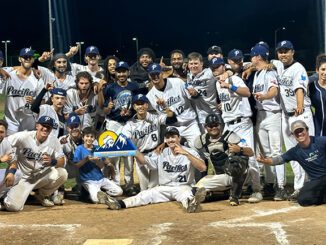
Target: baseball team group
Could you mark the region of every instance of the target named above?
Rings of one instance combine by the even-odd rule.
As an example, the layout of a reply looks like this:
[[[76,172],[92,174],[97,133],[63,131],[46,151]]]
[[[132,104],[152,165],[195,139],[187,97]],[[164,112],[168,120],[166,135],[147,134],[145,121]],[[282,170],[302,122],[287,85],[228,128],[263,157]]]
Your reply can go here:
[[[65,204],[64,182],[74,177],[76,184],[74,190],[83,199],[93,203],[106,204],[108,208],[115,210],[171,201],[180,202],[185,211],[191,213],[200,211],[202,202],[217,194],[227,195],[231,206],[238,206],[242,200],[256,204],[265,198],[277,201],[293,201],[302,206],[318,205],[326,202],[326,54],[319,54],[316,59],[316,73],[309,77],[303,65],[295,60],[295,49],[291,41],[285,40],[278,43],[275,51],[277,58],[270,60],[269,44],[261,41],[252,47],[246,62],[244,53],[238,49],[232,49],[224,58],[221,47],[213,46],[208,49],[206,58],[196,51],[185,56],[182,50],[172,50],[169,59],[156,59],[154,51],[148,47],[139,50],[137,60],[132,66],[114,56],[109,56],[103,60],[96,46],[86,47],[84,59],[86,65],[71,63],[70,59],[79,51],[80,46],[74,46],[65,54],[46,51],[38,58],[32,48],[22,48],[19,54],[19,66],[3,67],[3,55],[0,50],[0,90],[5,99],[4,119],[0,121],[0,161],[3,168],[0,172],[0,210],[21,211],[29,198],[35,198],[42,206],[49,207]],[[105,134],[105,144],[112,145],[121,132],[138,148],[134,156],[99,157],[93,153],[100,142],[99,135]],[[294,175],[294,188],[286,186],[286,174],[285,165],[289,161]],[[134,167],[139,181],[139,187],[134,184]],[[125,182],[122,189],[120,181],[123,177]]]

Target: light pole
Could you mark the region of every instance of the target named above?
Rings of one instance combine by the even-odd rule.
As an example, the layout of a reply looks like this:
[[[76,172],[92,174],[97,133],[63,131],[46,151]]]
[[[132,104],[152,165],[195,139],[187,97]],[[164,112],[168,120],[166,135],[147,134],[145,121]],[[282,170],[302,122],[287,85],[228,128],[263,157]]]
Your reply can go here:
[[[12,42],[9,40],[5,40],[1,42],[4,43],[5,47],[5,60],[6,66],[8,66],[7,55],[7,47],[8,43]]]
[[[48,0],[49,17],[49,30],[50,46],[50,51],[52,51],[53,47],[53,33],[52,22],[56,21],[54,20],[56,19],[52,18],[52,9],[51,0]]]
[[[75,43],[77,44],[76,45],[78,46],[79,54],[79,64],[82,64],[81,59],[82,61],[82,55],[81,46],[85,43],[83,41],[79,41]]]
[[[139,46],[138,39],[139,38],[135,37],[131,39],[136,42],[136,55],[137,57]]]
[[[274,45],[276,51],[277,41],[277,33],[281,30],[285,30],[287,29],[283,26],[284,27],[280,27],[276,29],[275,28],[274,35],[274,44],[275,46]]]

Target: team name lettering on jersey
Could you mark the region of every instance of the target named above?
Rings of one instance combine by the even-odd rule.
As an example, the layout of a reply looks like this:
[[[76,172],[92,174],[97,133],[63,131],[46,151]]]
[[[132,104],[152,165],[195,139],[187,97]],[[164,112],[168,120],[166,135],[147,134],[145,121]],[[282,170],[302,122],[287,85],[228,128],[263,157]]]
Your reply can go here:
[[[279,80],[279,84],[285,86],[293,86],[293,81],[291,77],[281,77]]]
[[[133,134],[136,139],[140,139],[153,132],[157,130],[158,129],[157,125],[150,125],[145,128],[141,130],[136,130]]]
[[[23,148],[22,152],[25,157],[30,160],[34,160],[34,159],[38,161],[39,160],[41,160],[43,152],[42,154],[42,152],[38,153],[33,152],[31,148]]]
[[[174,166],[169,164],[169,162],[165,161],[163,163],[163,170],[169,173],[174,172],[183,172],[187,171],[188,168],[187,165],[176,165]]]
[[[169,107],[175,104],[180,102],[181,100],[181,96],[179,95],[175,97],[169,97],[166,101],[167,106]],[[161,106],[158,105],[156,106],[159,111],[163,111],[167,108],[164,108]]]
[[[207,86],[207,82],[211,79],[204,79],[200,80],[195,80],[190,82],[192,85],[197,86]]]
[[[32,91],[28,88],[23,89],[19,90],[21,89],[15,89],[13,86],[9,86],[7,90],[7,95],[10,96],[15,97],[19,97],[32,96],[34,97],[36,92],[34,91]]]
[[[219,96],[221,102],[230,101],[230,94],[228,93],[220,93]]]
[[[257,84],[256,86],[255,84],[254,91],[255,93],[259,92],[263,92],[264,90],[264,84],[261,85]]]
[[[131,91],[127,90],[126,90],[119,93],[114,101],[114,104],[116,109],[122,108],[126,107],[128,110],[131,105],[132,94]]]

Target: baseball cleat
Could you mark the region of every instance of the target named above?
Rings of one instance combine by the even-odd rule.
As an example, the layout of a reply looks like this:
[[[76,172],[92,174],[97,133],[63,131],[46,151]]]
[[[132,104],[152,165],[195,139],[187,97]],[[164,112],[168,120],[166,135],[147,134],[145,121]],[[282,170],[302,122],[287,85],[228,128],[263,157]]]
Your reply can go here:
[[[188,207],[187,206],[186,210],[188,213],[193,213],[198,211],[199,209],[200,203],[204,201],[206,196],[206,189],[203,187],[199,188],[198,188],[193,199],[189,200]]]
[[[107,196],[108,196],[105,192],[101,191],[100,190],[97,194],[98,202],[100,204],[106,204]]]
[[[229,201],[230,205],[232,206],[236,206],[240,205],[239,199],[235,197],[231,197]]]
[[[300,191],[301,190],[295,190],[288,198],[289,201],[297,201]]]
[[[119,202],[115,198],[111,197],[108,195],[106,195],[106,198],[105,203],[108,207],[109,209],[113,210],[117,210],[121,209],[121,206]]]
[[[37,193],[35,193],[34,197],[40,202],[42,206],[47,207],[53,207],[54,205],[54,203],[48,198],[50,197],[42,197]]]
[[[248,202],[251,203],[257,203],[263,200],[263,197],[261,193],[259,192],[255,192],[249,197]]]
[[[52,200],[55,205],[63,205],[65,203],[64,198],[64,194],[62,192],[58,192],[57,194],[52,197]]]
[[[288,195],[285,189],[283,188],[278,188],[276,191],[276,193],[273,199],[275,200],[273,201],[283,201],[288,200]]]

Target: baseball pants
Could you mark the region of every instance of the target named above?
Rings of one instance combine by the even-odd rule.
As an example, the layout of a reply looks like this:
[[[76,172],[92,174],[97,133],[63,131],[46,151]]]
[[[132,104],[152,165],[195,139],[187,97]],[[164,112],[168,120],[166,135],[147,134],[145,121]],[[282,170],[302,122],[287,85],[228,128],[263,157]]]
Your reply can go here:
[[[201,188],[199,187],[203,187],[208,191],[225,191],[231,189],[232,185],[232,177],[226,174],[219,174],[215,175],[207,175],[202,178],[195,186],[196,187]]]
[[[193,148],[194,146],[195,139],[200,135],[201,135],[199,127],[196,119],[194,117],[193,122],[192,122],[187,126],[178,126],[177,129],[179,130],[180,136],[184,137],[187,141],[189,145],[189,147]]]
[[[0,169],[0,198],[4,196],[12,187],[12,186],[8,187],[6,186],[5,181],[6,173],[6,169]],[[15,174],[14,177],[14,182],[13,186],[16,185],[20,180],[22,176],[22,175],[19,169],[18,169]]]
[[[133,188],[134,184],[133,172],[134,158],[132,157],[113,157],[115,158],[110,158],[111,163],[115,166],[115,173],[114,182],[119,185],[120,185],[120,160],[123,159],[124,165],[124,170],[125,190],[128,190],[132,188]],[[110,120],[106,120],[106,130],[109,130],[114,132],[118,135],[123,132],[122,131],[124,124],[116,121]]]
[[[27,199],[31,191],[37,189],[40,197],[43,198],[49,196],[57,190],[67,179],[67,171],[63,168],[59,168],[51,167],[50,170],[45,173],[36,179],[31,180],[29,179],[23,178],[19,181],[17,185],[13,186],[9,191],[4,199],[4,205],[7,211],[18,211],[22,210]]]
[[[107,178],[103,178],[103,179],[97,181],[93,180],[89,180],[82,183],[83,187],[89,192],[90,198],[93,203],[98,203],[97,193],[102,190],[104,190],[108,195],[113,196],[118,196],[123,194],[123,191],[119,185],[112,181]]]
[[[229,130],[234,132],[246,141],[247,146],[251,148],[253,150],[255,149],[254,140],[253,124],[250,118],[242,118],[240,123],[230,124],[226,123],[225,126],[224,131]],[[248,180],[246,181],[251,181],[254,192],[259,192],[261,189],[260,177],[260,173],[259,166],[256,160],[255,156],[253,156],[249,158],[249,167]]]
[[[135,196],[127,198],[123,200],[127,208],[141,206],[149,204],[159,203],[173,201],[177,201],[182,204],[184,208],[187,208],[189,200],[193,199],[194,196],[192,192],[192,187],[188,185],[184,185],[180,186],[157,186],[153,188],[142,191]]]
[[[257,155],[260,151],[264,156],[269,157],[277,156],[281,154],[281,112],[262,111],[258,111],[257,115],[256,130],[258,136],[257,143]],[[264,166],[265,172],[265,179],[266,183],[277,183],[278,187],[283,188],[285,184],[285,165],[278,165],[276,166]]]
[[[291,132],[290,129],[292,123],[297,120],[301,120],[305,122],[307,125],[309,129],[309,135],[314,136],[315,132],[314,126],[313,117],[311,110],[306,108],[304,112],[300,115],[296,117],[296,116],[289,117],[282,113],[282,131],[283,139],[286,149],[287,150],[288,150],[294,147],[297,143],[297,142]],[[290,161],[291,166],[294,174],[294,190],[299,190],[303,187],[305,180],[306,176],[305,172],[298,162],[294,161]]]
[[[139,182],[140,187],[141,191],[151,188],[152,188],[158,185],[158,171],[149,169],[146,165],[140,165],[136,159],[136,171],[138,176]]]

